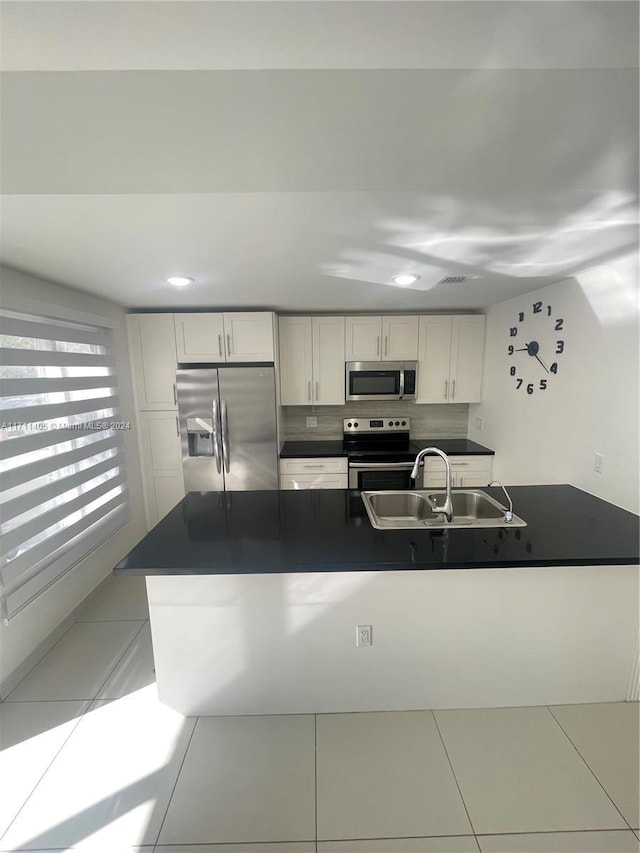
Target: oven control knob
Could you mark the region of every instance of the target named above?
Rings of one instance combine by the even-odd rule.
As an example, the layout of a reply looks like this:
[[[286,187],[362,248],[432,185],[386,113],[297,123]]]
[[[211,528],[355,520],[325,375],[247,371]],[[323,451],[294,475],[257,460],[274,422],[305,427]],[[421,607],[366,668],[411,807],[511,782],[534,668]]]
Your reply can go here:
[[[354,428],[355,427],[357,428],[359,425],[358,421],[357,423],[356,421],[354,424]]]
[[[390,428],[391,427],[393,426],[393,422],[391,420],[388,424]]]
[[[352,423],[350,422],[348,422],[347,427],[350,428],[352,427]]]
[[[402,421],[401,424],[402,426],[406,426],[406,421]]]
[[[399,421],[396,421],[395,424],[395,426],[399,426],[400,425]]]

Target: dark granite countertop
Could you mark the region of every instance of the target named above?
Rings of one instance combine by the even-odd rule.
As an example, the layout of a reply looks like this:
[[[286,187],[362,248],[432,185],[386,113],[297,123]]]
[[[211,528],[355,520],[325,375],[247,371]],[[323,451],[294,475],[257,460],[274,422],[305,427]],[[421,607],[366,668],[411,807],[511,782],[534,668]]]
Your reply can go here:
[[[466,438],[453,438],[449,439],[441,438],[412,438],[411,441],[412,448],[416,448],[416,452],[425,447],[433,446],[437,447],[450,456],[463,455],[496,455],[494,451]]]
[[[281,449],[280,454],[280,459],[293,458],[339,457],[343,457],[347,455],[346,451],[343,446],[343,441],[341,440],[312,440],[286,441]]]
[[[115,574],[238,574],[378,570],[422,570],[585,565],[631,565],[639,563],[639,517],[569,485],[509,486],[515,510],[529,525],[521,528],[381,531],[370,526],[359,492],[352,490],[328,490],[190,493],[115,567]],[[496,487],[486,490],[500,501],[503,493]]]
[[[348,455],[341,440],[301,440],[297,441],[286,441],[280,452],[280,459],[296,458],[339,457]],[[426,438],[411,439],[411,449],[417,452],[424,447],[435,446],[452,456],[459,455],[494,455],[494,451],[466,438]]]

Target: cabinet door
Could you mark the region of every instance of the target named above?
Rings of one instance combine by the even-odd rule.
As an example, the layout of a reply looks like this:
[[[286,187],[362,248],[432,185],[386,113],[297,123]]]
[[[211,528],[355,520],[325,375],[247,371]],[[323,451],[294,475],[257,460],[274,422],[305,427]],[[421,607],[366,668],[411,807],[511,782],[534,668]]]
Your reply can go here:
[[[345,317],[312,317],[313,370],[313,379],[312,394],[314,404],[344,405],[345,401]]]
[[[140,411],[177,409],[175,390],[175,374],[177,362],[174,329],[174,314],[132,314],[127,316],[127,322],[133,378],[137,407]]]
[[[269,312],[224,313],[224,326],[227,362],[274,362],[274,336],[273,314]]]
[[[209,362],[213,361],[220,362],[225,360],[223,315],[219,313],[181,313],[174,315],[177,361],[183,363]]]
[[[481,389],[483,362],[485,319],[484,315],[469,315],[465,316],[453,317],[452,322],[450,383],[449,398],[450,402],[464,403],[477,402],[481,400]]]
[[[279,366],[281,405],[312,405],[312,384],[313,380],[312,365],[312,322],[311,317],[280,317],[278,321],[279,333]]]
[[[142,471],[147,511],[147,519],[150,527],[154,526],[185,494],[182,466],[182,453],[176,411],[167,412],[140,412],[139,417],[139,439]]]
[[[423,316],[419,318],[419,341],[417,403],[443,403],[448,402],[449,396],[450,380],[451,320],[450,316]]]
[[[381,359],[382,348],[381,317],[353,316],[346,318],[346,340],[345,361],[377,361]]]
[[[418,356],[418,338],[419,320],[418,316],[389,316],[382,318],[382,359],[389,361],[399,361],[416,360]]]

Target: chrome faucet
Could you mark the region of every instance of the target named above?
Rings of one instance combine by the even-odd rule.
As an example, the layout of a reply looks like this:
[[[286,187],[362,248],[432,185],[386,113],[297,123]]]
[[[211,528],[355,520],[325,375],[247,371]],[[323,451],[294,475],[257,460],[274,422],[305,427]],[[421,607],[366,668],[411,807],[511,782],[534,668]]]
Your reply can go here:
[[[501,487],[507,499],[509,505],[509,509],[505,511],[505,517],[504,519],[507,524],[513,521],[513,506],[512,501],[508,492],[504,485],[499,481],[495,480],[489,483],[489,487],[496,485]]]
[[[419,451],[417,455],[410,475],[411,479],[415,481],[418,475],[420,465],[424,457],[428,455],[436,455],[441,457],[445,463],[446,473],[446,497],[443,505],[439,507],[433,504],[433,513],[442,513],[449,524],[453,521],[453,510],[451,490],[451,472],[450,463],[448,457],[443,451],[436,447],[428,447]]]

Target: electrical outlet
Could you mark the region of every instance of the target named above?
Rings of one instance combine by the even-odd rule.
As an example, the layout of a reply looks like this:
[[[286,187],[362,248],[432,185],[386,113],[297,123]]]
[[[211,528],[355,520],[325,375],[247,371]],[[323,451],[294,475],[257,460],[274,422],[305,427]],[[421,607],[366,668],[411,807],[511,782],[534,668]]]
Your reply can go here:
[[[604,473],[605,463],[605,456],[599,453],[595,453],[593,470],[596,472],[602,474]]]
[[[307,416],[306,419],[306,427],[309,428],[317,428],[318,422],[317,416]]]
[[[475,428],[478,432],[483,430],[483,421],[482,417],[476,417],[475,420]]]
[[[356,643],[357,647],[372,646],[372,625],[358,625],[356,628]]]

